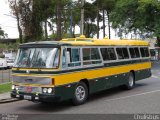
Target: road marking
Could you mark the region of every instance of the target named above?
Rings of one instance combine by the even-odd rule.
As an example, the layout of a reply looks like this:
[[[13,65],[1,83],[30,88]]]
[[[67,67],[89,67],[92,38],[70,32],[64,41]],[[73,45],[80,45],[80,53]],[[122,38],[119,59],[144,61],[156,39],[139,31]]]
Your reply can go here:
[[[154,91],[146,92],[132,95],[128,96],[127,96],[116,98],[105,100],[106,101],[111,101],[118,100],[122,99],[129,98],[137,96],[144,95],[152,93],[160,92],[160,90],[156,90]]]
[[[153,75],[150,77],[156,78],[160,78],[158,76]]]

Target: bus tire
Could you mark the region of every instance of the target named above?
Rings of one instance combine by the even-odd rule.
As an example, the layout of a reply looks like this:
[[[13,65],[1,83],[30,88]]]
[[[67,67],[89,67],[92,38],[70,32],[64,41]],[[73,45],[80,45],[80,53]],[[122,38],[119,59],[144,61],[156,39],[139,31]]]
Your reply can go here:
[[[135,84],[134,74],[131,72],[130,71],[129,76],[127,82],[127,84],[123,87],[127,90],[129,90],[134,88]]]
[[[87,85],[83,82],[79,82],[76,87],[74,93],[74,97],[73,95],[72,101],[73,105],[80,105],[86,102],[86,101],[88,97],[88,89]]]

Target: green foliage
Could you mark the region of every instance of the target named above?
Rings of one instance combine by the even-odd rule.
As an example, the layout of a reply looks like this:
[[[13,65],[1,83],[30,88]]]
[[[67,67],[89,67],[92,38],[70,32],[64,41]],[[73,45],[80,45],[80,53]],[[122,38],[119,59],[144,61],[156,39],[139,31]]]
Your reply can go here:
[[[10,92],[11,90],[11,83],[8,83],[4,84],[0,84],[0,93]]]
[[[97,31],[97,25],[92,23],[87,23],[84,25],[84,29],[86,34],[85,34],[87,38],[93,37],[96,33]]]
[[[3,31],[5,30],[2,30],[1,26],[0,29],[0,39],[3,38],[7,37],[8,35]]]
[[[47,20],[47,19],[52,17],[54,14],[55,8],[54,10],[55,4],[55,0],[24,0],[26,1],[20,0],[8,0],[13,14],[17,19],[17,23],[19,23],[18,27],[19,29],[19,34],[23,35],[20,33],[20,29],[23,30],[24,35],[23,38],[24,39],[23,42],[35,41],[40,40],[43,36],[43,25],[42,27],[43,22]],[[21,39],[20,41],[22,42]]]
[[[158,36],[160,32],[160,2],[159,2],[156,0],[117,0],[117,2],[115,8],[111,14],[111,19],[113,28],[119,28],[123,31],[127,33],[131,31],[139,31],[145,33],[152,33],[156,36]]]
[[[97,6],[94,6],[93,4],[86,2],[84,8],[85,12],[84,10],[84,17],[85,21],[89,21],[94,22],[97,16],[97,14],[92,14],[97,12]],[[100,14],[99,16],[102,18]]]
[[[116,1],[117,0],[95,0],[93,3],[93,5],[98,6],[100,10],[106,9],[105,10],[110,13],[114,8]]]
[[[56,34],[52,34],[48,37],[51,39],[56,39]]]
[[[7,50],[17,50],[19,46],[19,43],[11,43],[9,44],[0,44],[0,51]]]

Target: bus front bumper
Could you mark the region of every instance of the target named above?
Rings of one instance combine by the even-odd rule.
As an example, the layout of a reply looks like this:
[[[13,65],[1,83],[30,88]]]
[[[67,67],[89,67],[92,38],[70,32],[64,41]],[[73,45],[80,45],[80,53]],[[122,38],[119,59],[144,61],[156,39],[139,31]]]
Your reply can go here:
[[[27,100],[35,102],[56,102],[60,101],[60,97],[54,95],[48,94],[39,94],[37,95],[33,93],[22,93],[24,92],[17,93],[16,91],[12,91],[10,95],[11,95],[12,98],[17,98],[21,100]]]

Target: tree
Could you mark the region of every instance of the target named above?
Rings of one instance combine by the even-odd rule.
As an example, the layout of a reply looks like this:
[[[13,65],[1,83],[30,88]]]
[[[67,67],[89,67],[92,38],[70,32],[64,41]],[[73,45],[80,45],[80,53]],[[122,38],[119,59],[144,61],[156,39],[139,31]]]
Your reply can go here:
[[[13,14],[17,19],[17,26],[18,26],[20,42],[22,43],[23,42],[33,41],[42,39],[43,35],[42,23],[44,22],[47,23],[46,20],[53,15],[54,8],[53,10],[54,4],[54,0],[19,0],[8,0],[10,4],[10,8],[11,8]],[[24,41],[22,41],[22,33],[24,36]],[[47,34],[46,31],[48,30],[45,30],[45,35],[47,38]],[[46,26],[45,27],[46,29]]]
[[[111,12],[114,8],[116,1],[117,0],[95,0],[93,3],[93,5],[97,6],[97,26],[98,26],[97,30],[98,28],[97,32],[97,36],[99,36],[99,21],[100,23],[99,18],[100,17],[102,16],[98,15],[100,11],[101,13],[102,11],[103,28],[102,26],[103,32],[103,36],[104,38],[106,33],[105,32],[106,25],[105,24],[106,19],[105,21],[105,15],[107,15],[108,21],[107,20],[108,24],[108,32],[109,40],[111,38],[110,33],[110,14]]]
[[[110,40],[111,38],[111,30],[110,19],[110,15],[111,13],[114,9],[116,2],[116,0],[103,0],[103,6],[102,4],[103,14],[104,17],[104,9],[106,11],[108,20],[108,36]],[[103,16],[103,22],[105,20]],[[105,25],[103,27],[105,30]],[[104,35],[105,37],[105,33],[104,31]]]
[[[84,6],[84,19],[85,23],[84,26],[84,33],[86,36],[87,37],[93,37],[93,36],[97,30],[98,28],[97,29],[98,26],[93,23],[93,21],[94,23],[97,16],[96,14],[92,14],[97,12],[96,7],[92,4],[88,2],[86,2]]]
[[[4,31],[5,30],[2,30],[1,26],[0,28],[0,39],[4,38],[8,36]]]
[[[157,37],[159,47],[160,45],[160,38],[159,40],[160,32],[160,2],[157,0],[117,0],[117,2],[115,8],[112,12],[111,15],[112,27],[114,28],[118,28],[122,31],[124,31],[127,33],[133,31],[138,31],[142,33],[148,33],[153,35]]]
[[[52,16],[48,17],[49,18],[51,22],[48,22],[49,24],[50,29],[53,30],[54,26],[55,28],[54,23],[56,26],[56,30],[54,31],[53,32],[54,35],[50,35],[55,37],[53,38],[56,40],[60,40],[62,38],[63,34],[65,34],[67,32],[69,19],[69,6],[70,0],[52,0],[53,4],[53,5],[49,7],[52,7],[53,11],[52,12]],[[46,2],[48,2],[47,0]]]
[[[17,0],[9,0],[10,5],[9,3],[9,5],[12,11],[12,14],[16,17],[17,21],[17,26],[19,34],[19,37],[20,43],[23,43],[23,39],[22,41],[23,37],[22,32],[22,27],[20,23],[20,8],[19,10],[20,6],[19,8]]]

